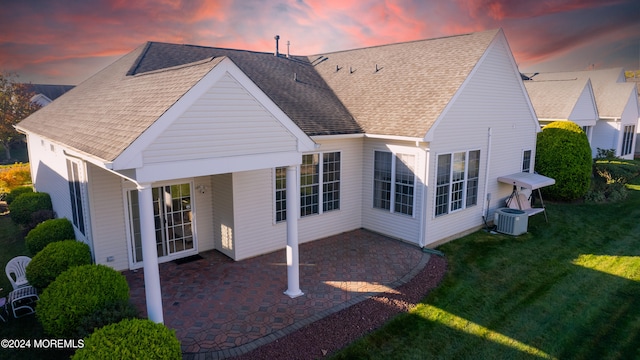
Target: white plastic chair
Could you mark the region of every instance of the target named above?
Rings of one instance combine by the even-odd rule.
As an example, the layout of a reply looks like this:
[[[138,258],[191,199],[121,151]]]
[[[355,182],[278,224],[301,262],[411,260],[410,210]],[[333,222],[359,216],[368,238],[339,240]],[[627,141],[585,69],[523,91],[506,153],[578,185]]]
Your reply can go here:
[[[5,268],[6,275],[9,279],[14,290],[29,285],[28,281],[26,277],[26,267],[32,259],[26,256],[18,256],[11,259],[7,264]]]

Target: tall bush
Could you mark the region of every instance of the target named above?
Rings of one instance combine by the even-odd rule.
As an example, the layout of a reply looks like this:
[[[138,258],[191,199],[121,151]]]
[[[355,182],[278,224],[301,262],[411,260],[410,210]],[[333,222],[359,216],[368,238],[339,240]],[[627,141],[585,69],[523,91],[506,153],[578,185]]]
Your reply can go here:
[[[552,186],[543,188],[543,194],[552,199],[568,201],[575,200],[583,197],[589,191],[592,169],[591,149],[586,135],[578,125],[569,121],[557,121],[546,125],[537,137],[537,144],[535,170],[541,174],[555,179],[556,183]]]
[[[87,265],[92,263],[90,248],[87,244],[74,240],[65,240],[54,242],[47,245],[32,258],[31,262],[27,265],[26,272],[27,279],[31,285],[41,290],[45,289],[61,273],[74,266]]]
[[[155,323],[146,319],[126,319],[114,324],[109,325],[97,330],[86,339],[83,348],[78,349],[72,358],[74,360],[105,359],[182,359],[180,343],[176,336],[174,331],[161,324]]]
[[[79,326],[84,318],[109,305],[120,302],[125,302],[129,300],[129,288],[124,276],[110,267],[102,265],[83,265],[70,268],[58,276],[42,293],[36,309],[36,316],[41,323],[45,332],[51,336],[58,338],[70,338]]]
[[[11,217],[16,224],[26,226],[30,224],[32,220],[32,214],[42,210],[46,210],[53,211],[51,199],[49,193],[36,192],[34,193],[23,193],[13,200],[9,207]]]
[[[71,240],[75,239],[75,234],[72,223],[67,218],[60,218],[58,219],[49,219],[39,224],[26,235],[25,239],[27,248],[32,255],[35,255],[51,243],[64,240]]]

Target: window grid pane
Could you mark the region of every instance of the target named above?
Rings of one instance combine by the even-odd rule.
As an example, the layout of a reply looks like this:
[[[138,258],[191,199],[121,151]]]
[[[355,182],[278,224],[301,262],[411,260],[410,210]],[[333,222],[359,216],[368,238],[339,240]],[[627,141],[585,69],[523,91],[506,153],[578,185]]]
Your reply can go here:
[[[340,152],[335,152],[333,153],[325,153],[323,156],[323,211],[328,211],[340,209]]]
[[[436,187],[436,199],[435,214],[436,216],[448,213],[450,185],[451,165],[451,154],[444,154],[438,156]]]
[[[394,211],[397,212],[408,215],[413,215],[413,208],[414,186],[415,178],[413,170],[415,159],[414,155],[402,154],[398,154],[396,159],[395,186],[395,201]]]
[[[530,172],[531,160],[531,150],[527,150],[523,152],[522,172],[526,172],[526,173]]]
[[[479,166],[480,150],[470,151],[469,154],[468,172],[466,205],[464,206],[468,207],[477,204],[478,191],[479,175]],[[530,150],[529,153],[530,156]]]
[[[451,211],[457,210],[463,208],[464,181],[465,179],[465,153],[455,153],[453,157],[452,185],[451,190]]]
[[[276,222],[286,221],[286,168],[280,167],[276,168],[275,181],[275,208]]]
[[[317,214],[319,211],[319,177],[318,173],[319,169],[319,154],[308,154],[303,156],[303,161],[301,167],[300,181],[301,211],[300,215],[304,216],[312,214]]]
[[[374,187],[373,206],[377,208],[390,210],[391,196],[391,179],[392,171],[391,173],[392,154],[388,152],[375,151],[374,156]]]
[[[633,136],[635,135],[635,126],[633,125],[627,125],[629,126],[625,126],[624,130],[622,146],[621,156],[624,156],[632,153]]]
[[[480,150],[439,155],[437,164],[435,204],[435,216],[443,215],[456,210],[463,209],[470,206],[477,205],[479,186]],[[528,151],[529,163],[530,165],[531,151]],[[526,162],[523,158],[523,167]]]

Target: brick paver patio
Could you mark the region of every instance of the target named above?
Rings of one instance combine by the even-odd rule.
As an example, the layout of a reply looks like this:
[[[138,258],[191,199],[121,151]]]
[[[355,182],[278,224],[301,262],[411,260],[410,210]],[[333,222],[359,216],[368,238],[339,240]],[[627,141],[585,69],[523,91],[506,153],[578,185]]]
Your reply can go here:
[[[216,251],[201,252],[202,259],[178,265],[174,262],[160,264],[160,271],[165,325],[175,330],[186,358],[223,358],[247,352],[298,329],[314,321],[365,299],[370,296],[396,287],[412,278],[426,264],[428,257],[420,248],[364,230],[356,230],[300,245],[300,287],[305,295],[292,299],[282,293],[287,289],[287,273],[284,250],[237,262]],[[131,291],[131,301],[141,310],[141,315],[146,316],[143,270],[125,272]]]

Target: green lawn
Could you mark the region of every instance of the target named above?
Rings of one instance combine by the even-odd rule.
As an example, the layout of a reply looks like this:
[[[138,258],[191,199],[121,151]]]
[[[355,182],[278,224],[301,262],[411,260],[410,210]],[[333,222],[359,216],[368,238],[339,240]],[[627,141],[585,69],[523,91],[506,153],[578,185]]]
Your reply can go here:
[[[443,283],[410,313],[404,314],[387,323],[383,328],[353,344],[333,357],[337,359],[528,359],[545,358],[568,359],[621,359],[640,358],[640,217],[640,185],[630,185],[631,190],[627,201],[611,204],[548,204],[549,224],[541,214],[530,218],[529,233],[516,237],[480,231],[439,247],[447,256],[448,271]],[[3,268],[10,257],[27,253],[20,233],[8,216],[0,216],[0,264]],[[0,324],[0,339],[46,339],[34,315]],[[0,348],[0,358],[66,358],[69,352],[55,351],[38,352],[23,350],[8,351]],[[11,286],[3,275],[0,284],[5,289],[0,294],[6,296]]]
[[[481,231],[438,247],[447,255],[448,272],[443,283],[413,310],[392,320],[381,329],[353,344],[336,355],[336,359],[530,359],[541,358],[566,359],[623,359],[640,358],[640,207],[640,186],[636,185],[626,201],[615,204],[548,204],[549,225],[541,214],[530,218],[529,233],[518,237],[496,235]]]

